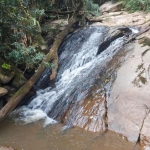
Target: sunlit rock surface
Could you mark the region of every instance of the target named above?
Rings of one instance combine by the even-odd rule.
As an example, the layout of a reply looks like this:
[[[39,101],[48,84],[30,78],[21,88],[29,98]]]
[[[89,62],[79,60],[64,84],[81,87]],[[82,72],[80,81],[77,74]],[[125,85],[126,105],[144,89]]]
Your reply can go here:
[[[147,136],[149,132],[150,128],[147,127],[149,127],[147,115],[149,114],[150,100],[150,94],[149,90],[150,84],[149,79],[150,81],[149,71],[150,59],[150,54],[149,47],[146,46],[144,47],[136,42],[136,43],[132,44],[134,45],[133,53],[130,56],[120,68],[117,73],[117,77],[114,83],[108,99],[107,108],[108,106],[108,125],[109,129],[114,131],[127,137],[129,141],[136,142],[137,142],[141,132],[142,130],[142,136]]]

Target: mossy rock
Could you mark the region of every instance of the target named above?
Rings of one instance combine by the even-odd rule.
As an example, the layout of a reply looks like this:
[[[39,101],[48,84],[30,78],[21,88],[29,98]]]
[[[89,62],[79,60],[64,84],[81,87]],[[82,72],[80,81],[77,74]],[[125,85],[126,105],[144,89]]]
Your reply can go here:
[[[146,45],[150,46],[150,36],[146,36],[144,39],[144,42],[143,40],[144,45]]]
[[[9,69],[7,69],[2,67],[2,65],[6,62],[0,58],[0,84],[6,84],[7,83],[14,77],[15,73],[12,68],[11,66]]]
[[[16,74],[13,79],[12,82],[12,86],[18,89],[22,86],[27,82],[27,80],[22,73],[23,72],[18,71],[17,73],[16,71]]]
[[[0,82],[3,86],[5,84],[9,84],[9,85],[14,87],[18,89],[24,84],[25,84],[27,80],[24,76],[22,71],[18,69],[15,65],[11,64],[10,67],[10,69],[6,69],[1,67],[4,62],[5,64],[5,62],[1,57],[0,59]]]

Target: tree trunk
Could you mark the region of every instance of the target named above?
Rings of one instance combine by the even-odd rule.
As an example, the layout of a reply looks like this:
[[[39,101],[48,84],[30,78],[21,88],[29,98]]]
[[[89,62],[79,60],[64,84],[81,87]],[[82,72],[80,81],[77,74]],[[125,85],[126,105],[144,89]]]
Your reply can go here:
[[[28,81],[28,82],[19,89],[16,93],[7,103],[0,111],[0,122],[2,122],[11,112],[18,104],[23,98],[30,90],[38,79],[40,78],[40,76],[44,70],[45,68],[45,62],[50,62],[50,61],[54,63],[56,67],[53,69],[52,70],[52,75],[50,77],[51,80],[55,79],[57,73],[58,63],[58,57],[57,53],[58,49],[64,38],[65,38],[73,24],[77,21],[77,17],[76,17],[79,11],[83,6],[83,2],[81,1],[80,1],[78,6],[76,10],[71,19],[70,19],[68,24],[63,31],[58,34],[53,45],[48,54],[47,54],[42,62],[39,66],[37,70],[34,74]]]

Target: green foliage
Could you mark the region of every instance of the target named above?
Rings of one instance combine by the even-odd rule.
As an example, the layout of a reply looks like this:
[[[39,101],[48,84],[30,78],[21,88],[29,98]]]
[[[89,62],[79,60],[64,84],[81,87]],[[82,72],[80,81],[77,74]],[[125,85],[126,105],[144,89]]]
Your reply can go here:
[[[11,68],[11,66],[9,64],[5,63],[4,62],[1,66],[3,69],[10,70]]]
[[[44,62],[44,65],[48,68],[55,68],[55,65],[51,63],[47,62]]]
[[[14,64],[23,66],[23,68],[34,68],[37,66],[44,56],[44,54],[40,53],[34,45],[32,45],[32,41],[30,42],[28,38],[29,36],[32,40],[37,34],[41,34],[41,29],[39,21],[41,20],[42,15],[44,15],[44,10],[45,8],[49,8],[53,5],[52,4],[49,0],[19,0],[0,0],[0,52],[0,57],[1,57],[5,59],[10,59]]]
[[[122,0],[120,1],[124,1],[123,2],[125,6],[126,9],[127,7],[127,10],[131,11],[131,12],[143,10],[141,11],[148,11],[146,12],[150,11],[150,1],[148,0]]]
[[[94,13],[96,15],[100,14],[99,13],[99,8],[98,4],[94,4],[93,1],[94,0],[84,0],[84,4],[86,11],[88,11]]]
[[[22,69],[33,69],[37,67],[43,58],[44,54],[40,52],[40,42],[36,42],[32,40],[36,40],[36,36],[41,34],[41,27],[40,23],[45,10],[50,10],[55,8],[51,0],[0,0],[0,51],[0,55],[3,59],[11,61],[14,65],[21,66]],[[63,1],[55,0],[55,6],[60,5],[59,9],[63,7],[69,11],[69,10],[73,10],[77,7],[78,3],[77,1],[71,0],[65,0]],[[99,10],[99,6],[98,5],[93,3],[93,0],[84,0],[84,4],[86,12],[91,12],[97,14],[98,14]],[[45,26],[44,31],[47,32],[51,29]],[[3,67],[9,68],[8,66],[4,65]]]
[[[30,46],[26,48],[22,43],[21,43],[16,42],[12,44],[14,48],[11,52],[4,56],[7,58],[7,59],[12,61],[17,65],[22,65],[26,67],[28,69],[32,68],[36,68],[37,66],[44,57],[44,54],[37,51],[37,50],[34,46]]]

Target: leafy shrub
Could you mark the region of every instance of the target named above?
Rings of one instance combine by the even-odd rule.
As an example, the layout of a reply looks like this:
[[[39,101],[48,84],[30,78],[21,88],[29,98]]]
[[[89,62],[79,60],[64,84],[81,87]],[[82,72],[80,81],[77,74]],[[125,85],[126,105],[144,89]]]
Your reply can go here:
[[[22,43],[18,43],[16,42],[12,44],[14,47],[14,48],[11,52],[4,56],[7,58],[7,59],[12,61],[16,64],[14,65],[21,65],[25,67],[27,68],[25,69],[32,69],[37,67],[37,66],[44,57],[44,54],[37,51],[35,47],[34,46],[30,46],[26,48]]]
[[[5,63],[4,62],[1,66],[3,69],[10,70],[11,68],[11,66],[9,64]]]
[[[126,7],[128,11],[129,9],[131,12],[143,10],[141,11],[150,11],[150,1],[148,0],[120,0],[118,1],[123,1],[125,5],[125,9]]]
[[[43,54],[38,51],[37,50],[36,46],[33,45],[32,40],[37,34],[41,34],[41,29],[39,21],[40,21],[41,17],[44,13],[44,7],[48,8],[51,6],[51,2],[48,0],[22,0],[0,0],[0,16],[1,14],[0,23],[0,57],[4,58],[5,59],[10,59],[14,64],[23,66],[23,68],[34,68],[37,66],[44,56],[44,54]]]
[[[84,0],[85,6],[85,8],[86,10],[91,12],[95,14],[96,15],[100,14],[99,13],[99,8],[98,4],[94,4],[93,1],[94,0]]]

